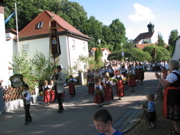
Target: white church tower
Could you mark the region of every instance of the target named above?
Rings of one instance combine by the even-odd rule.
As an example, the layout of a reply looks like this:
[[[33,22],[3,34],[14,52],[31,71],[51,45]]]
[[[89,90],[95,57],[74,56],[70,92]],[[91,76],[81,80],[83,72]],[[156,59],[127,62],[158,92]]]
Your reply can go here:
[[[3,81],[2,85],[7,85],[9,81],[8,68],[8,62],[7,58],[8,54],[8,50],[6,46],[6,40],[5,29],[4,14],[4,10],[5,2],[2,0],[0,2],[0,80],[4,80]]]

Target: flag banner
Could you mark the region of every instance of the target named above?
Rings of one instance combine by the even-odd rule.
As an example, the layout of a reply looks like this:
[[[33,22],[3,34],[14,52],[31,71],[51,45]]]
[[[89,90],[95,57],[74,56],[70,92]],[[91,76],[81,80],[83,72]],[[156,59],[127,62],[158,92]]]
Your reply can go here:
[[[57,56],[61,55],[60,43],[59,38],[57,26],[57,22],[53,20],[50,22],[50,47],[51,53],[54,58],[59,57]]]
[[[14,12],[8,17],[7,18],[5,21],[5,25],[13,16],[14,14],[15,16],[15,12]]]

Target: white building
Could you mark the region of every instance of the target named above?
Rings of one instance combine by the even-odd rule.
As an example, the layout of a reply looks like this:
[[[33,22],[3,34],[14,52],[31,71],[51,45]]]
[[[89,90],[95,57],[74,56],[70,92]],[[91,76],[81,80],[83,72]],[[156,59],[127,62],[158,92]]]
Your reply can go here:
[[[101,48],[102,54],[101,60],[104,62],[108,61],[108,59],[107,59],[109,54],[111,54],[111,52],[106,48]],[[90,51],[90,52],[94,57],[95,55],[96,48],[92,48]]]
[[[85,63],[80,64],[76,61],[78,61],[79,56],[83,56],[88,57],[88,42],[90,38],[79,31],[59,16],[46,10],[42,12],[35,18],[25,27],[19,32],[19,48],[20,52],[23,51],[28,53],[29,57],[29,58],[33,58],[36,51],[43,53],[47,58],[50,54],[51,55],[49,32],[49,25],[52,20],[52,17],[57,23],[58,27],[57,27],[59,38],[61,51],[61,55],[58,58],[60,59],[59,64],[63,65],[64,68],[71,68],[78,64],[81,67],[78,68],[82,68],[86,67]],[[12,44],[11,52],[13,52],[13,55],[18,53],[17,52],[17,47],[18,46],[14,44],[14,41],[17,45],[16,39],[16,37],[13,39],[8,37],[12,37],[12,34],[7,33],[6,38],[7,45],[8,44]],[[15,47],[16,46],[16,48],[12,48]]]
[[[7,85],[9,81],[8,72],[8,62],[7,58],[9,54],[7,44],[6,46],[5,30],[4,15],[4,2],[2,1],[0,1],[0,33],[1,31],[0,38],[0,51],[1,49],[0,56],[0,81],[3,80],[3,85]]]
[[[174,52],[172,58],[172,60],[176,60],[180,61],[180,36],[179,36],[176,41],[176,46],[175,44]]]

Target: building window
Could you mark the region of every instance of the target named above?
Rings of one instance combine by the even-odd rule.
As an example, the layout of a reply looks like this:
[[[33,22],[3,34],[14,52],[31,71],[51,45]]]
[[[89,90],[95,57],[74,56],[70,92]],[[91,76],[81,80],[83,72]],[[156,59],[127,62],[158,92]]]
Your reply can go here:
[[[28,53],[29,51],[29,44],[23,44],[22,46],[22,50],[24,53]]]
[[[42,29],[43,23],[43,21],[42,21],[38,23],[37,22],[36,29]]]
[[[76,48],[75,44],[75,40],[72,40],[72,49],[75,50]]]

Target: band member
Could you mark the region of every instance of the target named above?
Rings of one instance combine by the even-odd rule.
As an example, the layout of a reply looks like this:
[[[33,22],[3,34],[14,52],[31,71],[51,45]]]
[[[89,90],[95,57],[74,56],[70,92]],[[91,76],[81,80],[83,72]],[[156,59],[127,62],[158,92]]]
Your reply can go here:
[[[119,98],[120,101],[121,99],[124,95],[124,84],[122,78],[123,80],[123,75],[121,75],[119,70],[116,70],[116,72],[114,76],[114,78],[118,80],[116,83],[116,89],[117,95]]]
[[[44,84],[43,84],[42,88],[44,95],[44,102],[48,104],[50,103],[50,91],[51,91],[49,86],[48,85],[48,81],[46,80],[44,80]]]
[[[125,66],[122,66],[120,70],[120,74],[121,74],[125,77],[127,77],[127,68],[126,70]]]
[[[30,114],[30,110],[29,112],[30,108],[31,95],[29,91],[28,92],[29,86],[26,84],[23,85],[24,92],[22,93],[22,97],[24,102],[25,116],[25,124],[23,125],[28,125],[29,122],[32,122],[32,118]]]
[[[104,88],[104,98],[107,104],[113,103],[112,102],[113,98],[114,99],[113,95],[112,86],[113,86],[113,82],[111,80],[110,82],[110,78],[111,77],[107,76],[105,78],[104,84],[103,82]]]
[[[103,88],[101,84],[101,79],[97,78],[95,80],[94,91],[95,89],[94,102],[98,104],[97,108],[98,106],[98,108],[104,106],[102,104],[104,100],[103,95]]]
[[[87,83],[88,89],[88,94],[93,95],[94,95],[94,84],[93,80],[95,79],[89,78]]]
[[[72,98],[73,97],[76,95],[75,87],[75,83],[78,81],[74,78],[72,77],[74,76],[70,75],[68,80],[69,88],[69,96],[70,94]]]
[[[64,93],[64,85],[66,81],[66,74],[62,73],[62,68],[59,64],[59,66],[57,66],[57,74],[56,72],[54,77],[55,81],[54,79],[55,85],[55,87],[56,95],[59,107],[57,108],[59,109],[58,112],[60,113],[64,110],[61,98],[62,96],[63,91]]]
[[[143,85],[144,75],[144,70],[145,70],[144,66],[140,63],[139,64],[138,74],[137,78],[140,82],[141,85]]]

